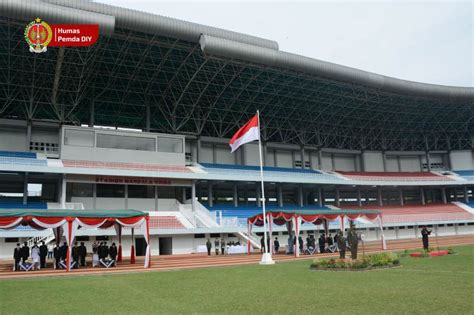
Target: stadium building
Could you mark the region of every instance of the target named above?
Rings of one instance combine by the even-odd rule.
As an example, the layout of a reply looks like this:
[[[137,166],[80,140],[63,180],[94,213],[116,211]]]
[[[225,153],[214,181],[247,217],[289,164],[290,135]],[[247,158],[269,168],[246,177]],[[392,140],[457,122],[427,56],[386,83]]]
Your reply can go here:
[[[245,219],[262,211],[257,143],[247,144],[231,155],[228,141],[237,129],[260,109],[261,115],[265,185],[265,192],[270,209],[380,210],[383,216],[385,238],[392,239],[420,237],[420,225],[429,225],[436,235],[474,234],[474,88],[433,85],[396,79],[281,51],[276,42],[231,31],[88,1],[37,0],[0,2],[0,139],[0,209],[136,209],[150,212],[152,255],[163,255],[199,252],[208,238],[222,237],[227,240],[246,242],[249,238],[256,249],[260,246],[257,227],[249,236]],[[100,38],[92,47],[48,47],[47,53],[31,53],[24,39],[25,26],[37,17],[51,23],[99,24]],[[10,257],[17,241],[54,240],[54,234],[49,230],[35,231],[25,226],[0,232],[0,257]],[[76,238],[89,246],[95,240],[116,240],[115,230],[80,229]],[[373,222],[358,219],[356,223],[367,241],[381,239],[381,232]],[[288,236],[287,228],[274,226],[273,233],[284,245]],[[303,224],[301,230],[304,235],[325,230],[321,225]],[[124,254],[128,255],[132,240],[130,229],[124,229]],[[138,235],[134,239],[137,255],[144,255],[145,240]],[[339,228],[339,221],[328,225],[332,234]]]

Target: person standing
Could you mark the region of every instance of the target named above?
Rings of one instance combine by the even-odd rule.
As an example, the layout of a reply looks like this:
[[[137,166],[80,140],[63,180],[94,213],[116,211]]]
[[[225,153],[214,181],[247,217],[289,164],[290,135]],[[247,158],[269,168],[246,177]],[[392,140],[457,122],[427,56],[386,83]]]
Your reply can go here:
[[[43,241],[41,246],[39,247],[40,263],[41,268],[46,268],[46,257],[48,254],[48,250],[47,246],[46,246],[44,241]]]
[[[60,268],[59,264],[61,260],[61,250],[62,252],[60,245],[59,247],[59,243],[57,243],[53,250],[54,259],[54,263],[55,269],[59,269]]]
[[[95,241],[92,246],[93,255],[92,256],[92,267],[95,267],[99,265],[99,247],[97,243]]]
[[[86,261],[87,252],[86,245],[85,247],[84,242],[81,242],[79,248],[80,264],[83,268],[84,267],[86,266],[85,259]]]
[[[324,253],[325,251],[325,238],[324,234],[321,234],[318,240],[319,248],[320,249],[320,253]]]
[[[60,259],[66,263],[67,259],[68,246],[66,242],[64,242],[60,249]]]
[[[109,247],[107,246],[107,242],[104,242],[103,249],[103,255],[104,259],[108,259],[107,258],[109,255]]]
[[[339,233],[337,239],[337,244],[340,256],[340,259],[345,259],[346,245],[346,240],[344,236],[342,231],[339,231]]]
[[[277,254],[279,250],[280,246],[280,244],[277,236],[274,241],[274,248],[275,254]]]
[[[26,263],[26,262],[28,259],[30,254],[30,250],[27,244],[27,242],[24,242],[24,244],[22,248],[21,249],[21,253],[22,263]]]
[[[20,271],[19,264],[21,260],[21,250],[20,243],[17,243],[17,245],[15,249],[14,250],[13,256],[14,260],[14,271]]]
[[[40,268],[40,250],[35,241],[34,245],[31,250],[31,254],[33,265],[33,270],[39,270]]]
[[[50,259],[54,258],[53,253],[54,255],[53,251],[54,253],[54,246],[51,242],[50,245],[49,243],[47,247],[48,249],[48,253],[47,258]]]
[[[222,238],[220,243],[221,249],[221,254],[223,255],[225,254],[225,250],[226,244],[224,239]]]
[[[116,260],[118,251],[116,246],[113,242],[109,250],[109,254],[111,258],[113,261],[113,265],[115,266],[116,264]]]
[[[301,254],[303,254],[304,245],[303,243],[303,239],[300,235],[298,238],[299,252]]]
[[[211,255],[211,251],[212,245],[210,239],[207,239],[206,246],[208,254],[209,257]]]
[[[71,268],[78,269],[79,267],[79,249],[77,241],[76,243],[75,241],[74,245],[71,250],[71,254],[74,266]]]
[[[430,235],[432,231],[427,229],[427,228],[428,227],[424,226],[421,231],[423,246],[424,250],[427,251],[429,250],[429,235]]]
[[[263,253],[265,249],[265,245],[264,236],[262,236],[260,240],[261,248],[261,253]]]
[[[216,238],[214,243],[215,247],[215,252],[216,256],[219,255],[219,240],[220,239]]]
[[[358,235],[357,233],[354,225],[351,225],[350,229],[349,230],[348,235],[347,237],[351,252],[351,258],[354,259],[352,260],[357,259],[358,243]]]

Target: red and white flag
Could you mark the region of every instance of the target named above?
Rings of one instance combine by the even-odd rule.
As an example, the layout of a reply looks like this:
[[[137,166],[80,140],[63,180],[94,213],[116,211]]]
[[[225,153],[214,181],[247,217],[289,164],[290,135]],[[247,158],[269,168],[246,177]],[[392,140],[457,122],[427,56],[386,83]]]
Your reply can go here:
[[[237,131],[231,139],[229,143],[231,149],[231,153],[238,149],[242,145],[251,141],[258,140],[260,136],[259,125],[259,121],[258,114],[254,115],[248,122]]]

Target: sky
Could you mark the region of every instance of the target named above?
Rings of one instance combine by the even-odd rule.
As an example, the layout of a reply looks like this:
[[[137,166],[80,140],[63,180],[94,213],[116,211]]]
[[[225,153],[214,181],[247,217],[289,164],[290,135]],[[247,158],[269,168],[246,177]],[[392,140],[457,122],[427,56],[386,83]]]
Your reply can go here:
[[[222,0],[218,2],[177,0],[172,2],[152,0],[98,0],[105,3],[185,20],[257,36],[277,41],[281,50],[397,78],[427,83],[456,86],[474,86],[474,1],[407,1],[403,0],[385,1],[302,1],[234,1]]]

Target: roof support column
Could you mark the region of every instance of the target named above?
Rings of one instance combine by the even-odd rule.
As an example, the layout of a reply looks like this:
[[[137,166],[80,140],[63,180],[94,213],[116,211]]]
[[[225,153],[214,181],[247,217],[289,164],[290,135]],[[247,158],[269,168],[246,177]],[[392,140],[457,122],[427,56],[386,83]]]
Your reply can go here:
[[[463,187],[464,191],[463,189],[464,197],[464,201],[467,203],[469,203],[468,189],[467,186],[465,186]]]
[[[401,172],[402,170],[400,157],[401,156],[397,155],[397,162],[398,172]]]
[[[28,172],[26,172],[24,173],[23,184],[23,205],[26,205],[28,202]]]
[[[208,203],[210,207],[213,207],[213,186],[211,182],[209,182],[208,187]]]
[[[318,155],[318,169],[321,170],[322,168],[322,148],[321,148],[317,151]]]
[[[155,211],[158,211],[158,197],[159,199],[158,190],[158,186],[154,186],[154,197],[155,205],[154,203],[155,209]]]
[[[199,135],[196,140],[196,159],[197,163],[200,163],[201,161],[200,157],[201,155],[201,138]]]
[[[28,119],[27,122],[26,139],[26,146],[25,151],[29,152],[30,151],[30,147],[32,135],[32,125],[31,120]]]
[[[334,172],[336,170],[336,166],[334,153],[331,153],[331,167]]]
[[[267,155],[267,144],[266,142],[262,142],[262,162],[263,166],[266,166],[267,165],[266,161]]]
[[[195,212],[196,210],[196,181],[194,180],[192,181],[191,192],[191,201],[192,211]]]
[[[273,151],[274,167],[278,167],[278,151],[279,150],[275,149]]]
[[[125,209],[128,209],[128,203],[129,205],[128,198],[128,184],[125,184],[124,188],[124,192],[125,196],[124,199],[124,203]]]
[[[385,149],[384,151],[383,149],[382,154],[383,168],[384,172],[387,172],[387,157]]]
[[[399,188],[399,195],[400,205],[403,206],[404,206],[404,198],[403,189],[401,188]]]
[[[365,172],[365,165],[364,154],[365,150],[363,149],[362,148],[360,155],[360,168],[362,172]]]
[[[323,207],[324,206],[323,193],[322,187],[319,187],[318,190],[318,203],[320,207]]]
[[[90,104],[89,122],[89,127],[94,127],[95,123],[95,102],[93,99]]]
[[[335,190],[335,198],[336,206],[339,207],[340,207],[340,192],[338,187],[336,187]]]
[[[304,205],[303,191],[303,187],[304,186],[300,185],[298,187],[298,202],[300,207],[303,207]]]
[[[217,163],[217,158],[216,145],[214,144],[213,143],[211,147],[212,149],[212,160],[214,164]]]
[[[427,167],[427,171],[430,172],[431,170],[430,154],[428,150],[425,151],[425,152]]]
[[[95,182],[93,185],[93,209],[95,210],[97,206],[97,185]]]
[[[278,203],[279,207],[283,207],[283,195],[282,186],[283,185],[279,184],[277,186],[277,195]]]
[[[441,192],[442,202],[445,204],[447,204],[447,201],[446,188],[444,187],[441,188]]]
[[[383,206],[383,200],[382,193],[382,189],[380,186],[378,189],[378,196],[379,206]]]
[[[233,186],[233,199],[234,207],[238,207],[238,187],[236,183],[234,183]]]
[[[360,187],[357,187],[357,198],[358,206],[361,207],[362,205],[361,191]]]
[[[150,132],[150,131],[151,123],[150,125],[151,115],[150,104],[146,104],[146,123],[145,130],[146,132]]]
[[[304,169],[305,169],[305,150],[304,145],[301,145],[300,153],[301,157],[301,168]]]
[[[62,176],[61,189],[61,195],[60,204],[62,209],[65,209],[66,205],[66,190],[67,186],[66,177],[65,175]]]
[[[426,204],[425,195],[423,187],[421,187],[420,190],[420,194],[422,205],[425,205]]]
[[[261,207],[261,196],[262,196],[260,187],[257,182],[256,185],[256,203],[258,207]]]

